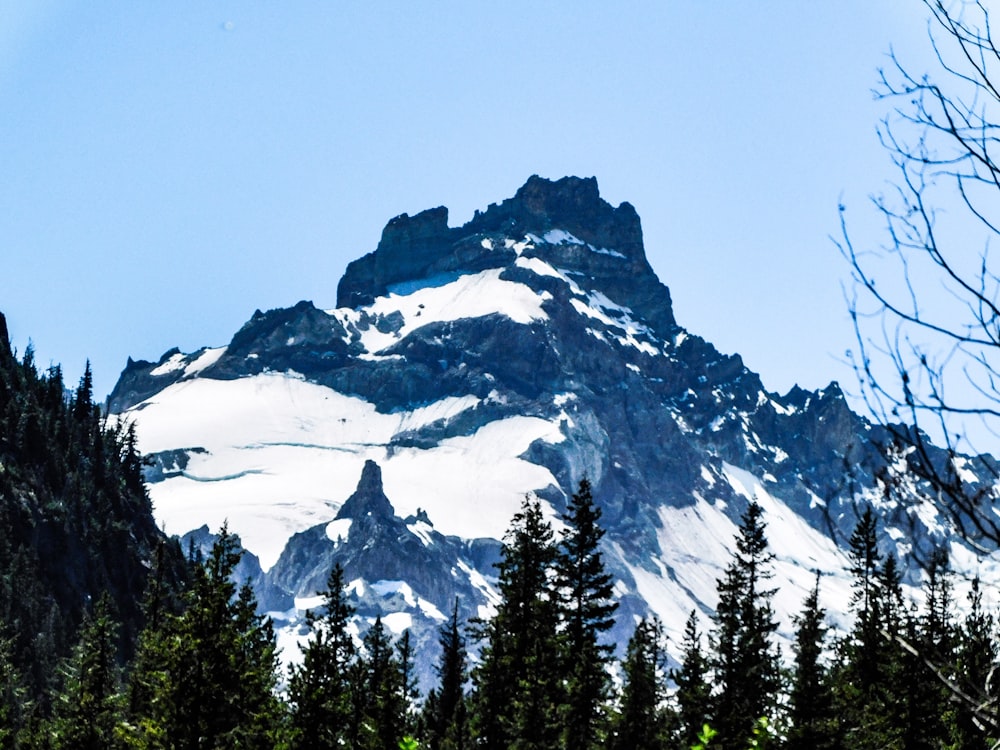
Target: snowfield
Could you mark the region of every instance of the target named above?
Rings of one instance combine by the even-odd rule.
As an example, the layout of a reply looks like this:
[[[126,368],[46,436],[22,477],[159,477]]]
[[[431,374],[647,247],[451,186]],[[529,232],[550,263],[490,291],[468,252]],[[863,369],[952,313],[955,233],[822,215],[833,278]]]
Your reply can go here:
[[[274,564],[292,534],[331,520],[355,487],[366,459],[380,463],[386,492],[403,518],[423,508],[438,531],[467,538],[495,536],[507,526],[526,493],[557,484],[548,470],[519,458],[536,439],[556,443],[564,439],[558,424],[534,417],[514,417],[489,423],[470,436],[447,439],[430,449],[388,447],[395,435],[453,417],[480,403],[475,397],[448,398],[409,412],[381,414],[372,404],[305,381],[294,374],[269,373],[228,381],[199,378],[178,382],[140,405],[134,413],[142,453],[198,447],[207,452],[192,454],[184,473],[149,486],[155,515],[168,534],[181,534],[207,523],[213,531],[226,522],[267,570]]]

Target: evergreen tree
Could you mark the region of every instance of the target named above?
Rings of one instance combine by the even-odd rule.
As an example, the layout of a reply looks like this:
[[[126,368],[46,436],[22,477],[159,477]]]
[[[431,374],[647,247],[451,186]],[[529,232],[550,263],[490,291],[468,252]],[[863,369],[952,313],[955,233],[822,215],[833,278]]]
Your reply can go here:
[[[563,621],[567,683],[566,705],[564,717],[564,745],[568,748],[587,750],[598,746],[605,731],[606,714],[610,688],[609,665],[612,659],[613,645],[600,643],[600,636],[614,625],[613,615],[618,605],[612,601],[613,578],[605,569],[599,546],[605,531],[599,526],[601,511],[594,503],[589,481],[584,477],[562,518],[566,525],[557,560],[557,578],[563,597],[562,617]]]
[[[140,747],[203,748],[271,748],[279,739],[282,720],[281,704],[273,692],[277,681],[274,635],[270,621],[256,613],[256,601],[248,585],[238,590],[231,577],[240,557],[234,539],[224,527],[205,562],[195,568],[192,589],[186,594],[183,614],[161,617],[159,630],[144,634],[139,660],[144,672],[137,676],[144,686],[145,700],[138,701],[138,711],[130,720],[130,744]]]
[[[677,706],[678,741],[680,746],[686,748],[696,744],[698,735],[705,723],[712,724],[711,709],[711,684],[709,680],[709,662],[703,651],[696,613],[692,610],[686,622],[682,644],[681,669],[671,671],[670,675],[676,686],[674,698]]]
[[[419,732],[419,722],[418,703],[420,695],[415,669],[415,658],[410,630],[406,629],[398,640],[396,646],[399,669],[398,691],[403,713],[402,732],[404,737],[412,737]]]
[[[288,690],[291,712],[292,747],[306,749],[338,748],[344,746],[351,712],[349,676],[355,650],[353,639],[347,627],[354,611],[347,601],[344,590],[344,571],[337,563],[329,575],[325,590],[322,594],[324,605],[322,615],[317,615],[311,610],[306,613],[306,621],[312,631],[312,637],[304,647],[302,664],[292,669]]]
[[[477,635],[484,642],[478,667],[474,672],[474,729],[478,745],[491,750],[527,749],[546,750],[558,747],[561,733],[559,724],[551,719],[559,715],[563,701],[558,639],[559,601],[552,579],[557,554],[551,526],[544,520],[539,502],[527,496],[504,538],[499,567],[498,587],[501,598],[495,617],[479,626]]]
[[[772,574],[769,567],[772,558],[764,532],[763,509],[755,502],[751,502],[742,517],[733,560],[718,583],[719,601],[714,619],[712,667],[718,692],[714,699],[713,714],[721,748],[742,750],[758,719],[768,716],[773,712],[780,683],[780,668],[777,650],[772,641],[777,625],[771,602],[775,590],[765,587]]]
[[[73,402],[73,417],[77,422],[84,423],[89,422],[94,416],[96,412],[93,402],[93,377],[89,358],[86,362],[84,373],[76,390]]]
[[[404,666],[393,645],[389,634],[379,616],[363,638],[363,653],[353,669],[353,713],[350,731],[351,737],[351,746],[358,750],[379,750],[396,747],[408,729],[407,716],[409,692],[410,686],[405,684]]]
[[[84,622],[79,641],[72,655],[62,669],[63,687],[55,697],[49,731],[52,747],[58,750],[105,750],[117,746],[115,729],[122,717],[122,700],[120,672],[117,662],[117,639],[118,629],[110,614],[110,600],[103,596],[96,605],[93,614]]]
[[[840,663],[835,681],[836,706],[840,717],[844,741],[849,746],[902,748],[907,713],[905,691],[910,687],[903,684],[905,663],[900,643],[906,639],[907,615],[903,604],[899,570],[896,558],[890,554],[880,568],[874,517],[867,508],[851,538],[851,569],[854,577],[852,603],[856,616],[854,626],[840,645]]]
[[[432,750],[462,750],[471,746],[468,734],[468,711],[465,693],[465,684],[467,680],[467,657],[465,640],[460,630],[458,618],[458,601],[456,600],[450,620],[440,631],[439,640],[441,655],[436,668],[439,683],[428,695],[424,711],[424,721],[428,746]]]
[[[668,747],[667,724],[665,712],[665,688],[662,671],[665,656],[662,629],[659,622],[654,618],[641,621],[637,626],[629,642],[623,667],[624,679],[619,711],[613,723],[613,733],[608,744],[609,750],[660,750]]]
[[[995,617],[983,607],[979,576],[973,580],[968,597],[969,608],[962,626],[956,656],[957,684],[965,697],[958,701],[952,718],[955,746],[966,750],[984,750],[995,746],[995,742],[1000,735],[1000,717],[997,710],[998,698],[994,685],[996,669],[1000,668],[1000,652],[998,648]]]
[[[911,615],[905,622],[905,643],[900,643],[904,691],[903,740],[907,748],[917,750],[943,747],[948,744],[951,732],[949,719],[951,694],[944,683],[954,681],[955,651],[957,634],[952,611],[953,605],[948,567],[948,557],[944,548],[937,548],[930,557],[926,567],[925,600],[924,611],[919,617]]]
[[[12,641],[8,638],[0,638],[0,750],[14,750],[18,745],[19,735],[26,724],[33,710],[33,704],[28,695],[28,691],[18,669],[14,665],[12,659]]]
[[[787,750],[825,750],[838,747],[837,728],[832,708],[833,700],[829,671],[823,663],[824,642],[827,632],[824,609],[819,605],[819,574],[817,573],[815,586],[807,597],[801,614],[796,617],[797,630],[796,634],[794,671],[789,699],[789,718],[792,726],[788,733],[786,746]]]
[[[853,577],[851,607],[855,614],[855,624],[851,635],[849,660],[852,664],[851,680],[863,693],[879,679],[880,630],[881,625],[876,599],[878,591],[878,574],[881,557],[877,544],[877,526],[871,507],[866,507],[850,539],[850,571]]]

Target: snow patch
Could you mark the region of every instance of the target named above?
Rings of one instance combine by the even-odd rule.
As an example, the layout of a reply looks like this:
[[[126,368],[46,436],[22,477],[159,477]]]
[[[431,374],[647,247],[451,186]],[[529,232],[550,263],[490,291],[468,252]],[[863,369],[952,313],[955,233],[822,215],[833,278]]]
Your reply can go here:
[[[365,596],[364,595],[366,588],[364,580],[361,578],[357,578],[348,583],[345,587],[345,593],[348,594],[352,593],[359,597]]]
[[[223,355],[227,350],[226,346],[204,350],[198,357],[185,367],[184,373],[184,377],[190,377],[202,371],[215,364]]]
[[[430,546],[432,542],[431,532],[433,531],[433,527],[425,521],[417,521],[408,525],[407,528],[416,536],[420,539],[424,546]]]
[[[412,626],[412,615],[405,612],[392,612],[381,617],[383,625],[396,635],[400,635]]]
[[[349,532],[353,521],[349,518],[343,518],[341,519],[336,519],[328,524],[326,528],[326,535],[333,542],[338,543],[342,541],[346,541],[349,537]]]
[[[651,329],[633,319],[631,309],[618,305],[601,293],[594,291],[588,294],[586,301],[575,298],[569,301],[578,313],[599,321],[611,329],[620,329],[624,335],[615,335],[609,331],[620,344],[633,347],[650,356],[656,356],[661,352],[649,341],[636,338],[640,336],[654,338]]]
[[[565,281],[571,283],[569,279],[562,273],[546,262],[536,257],[529,257],[519,256],[515,262],[515,266],[533,272],[538,276],[547,277],[554,277]]]
[[[447,619],[443,613],[432,603],[422,598],[418,597],[417,604],[422,613],[426,616],[439,621],[444,621]]]
[[[185,356],[179,352],[174,354],[164,362],[150,371],[150,375],[157,377],[162,376],[181,369],[184,365]]]
[[[325,605],[326,600],[324,596],[320,595],[309,597],[294,597],[294,607],[296,611],[303,612],[315,609]]]
[[[407,582],[396,580],[381,580],[370,584],[370,587],[375,593],[384,598],[398,594],[402,596],[407,605],[412,607],[416,607],[416,600],[412,589]]]
[[[342,308],[325,311],[342,323],[347,330],[356,330],[365,349],[370,354],[375,354],[403,339],[414,331],[430,323],[476,318],[499,313],[523,325],[548,318],[541,305],[552,297],[546,292],[538,294],[526,285],[501,279],[503,268],[495,268],[472,274],[465,274],[448,280],[444,283],[416,288],[394,285],[387,295],[378,297],[371,305],[360,309]],[[379,331],[368,319],[398,314],[402,316],[403,324],[397,330]]]

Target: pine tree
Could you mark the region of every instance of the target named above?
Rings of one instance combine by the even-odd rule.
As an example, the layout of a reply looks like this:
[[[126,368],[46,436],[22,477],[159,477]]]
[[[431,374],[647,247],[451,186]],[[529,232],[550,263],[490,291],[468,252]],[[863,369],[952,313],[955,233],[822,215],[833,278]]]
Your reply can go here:
[[[177,750],[232,747],[271,748],[280,739],[283,708],[274,693],[277,663],[273,629],[269,620],[256,613],[256,601],[248,585],[238,589],[231,577],[241,555],[234,539],[224,527],[205,562],[195,568],[192,589],[186,594],[183,614],[162,616],[156,632],[143,633],[139,662],[143,667],[144,695],[129,723],[130,744],[140,747],[160,747],[164,743]]]
[[[87,423],[95,416],[96,410],[93,401],[93,376],[89,359],[88,359],[85,366],[85,370],[75,394],[73,402],[73,416],[76,421],[80,423]]]
[[[833,699],[829,671],[823,664],[824,641],[827,633],[824,610],[819,603],[820,580],[818,572],[815,585],[807,597],[801,613],[796,618],[795,662],[789,699],[789,717],[791,724],[786,743],[787,750],[824,750],[838,747],[837,729],[833,711]]]
[[[665,711],[665,688],[662,671],[665,656],[662,629],[657,619],[644,619],[638,624],[628,645],[625,661],[623,665],[624,680],[619,711],[613,723],[613,733],[608,744],[609,750],[660,750],[668,747],[667,726]]]
[[[876,600],[878,589],[878,574],[881,557],[877,544],[877,525],[870,506],[866,508],[850,539],[850,571],[854,579],[851,604],[856,617],[850,641],[852,669],[850,679],[863,693],[878,681],[880,642],[879,630],[881,626]]]
[[[363,653],[355,665],[352,675],[353,712],[350,731],[352,747],[358,750],[379,750],[396,747],[408,729],[407,716],[409,686],[404,684],[404,666],[393,646],[391,638],[379,616],[363,638]]]
[[[479,626],[477,635],[484,642],[478,667],[474,672],[474,731],[478,745],[489,750],[527,749],[546,750],[559,747],[560,725],[551,719],[559,714],[563,702],[558,640],[559,603],[553,580],[556,551],[551,526],[545,521],[538,501],[527,496],[504,538],[499,567],[498,587],[501,598],[495,617]]]
[[[986,750],[992,746],[1000,733],[1000,717],[997,710],[997,695],[994,685],[994,674],[1000,667],[1000,652],[997,640],[996,621],[993,615],[984,608],[978,575],[973,581],[968,597],[969,607],[962,626],[956,655],[957,683],[966,698],[958,701],[952,720],[956,746],[965,750]]]
[[[115,730],[122,717],[122,700],[120,672],[117,662],[117,639],[118,629],[110,614],[110,600],[103,596],[83,625],[79,642],[70,658],[62,669],[63,685],[54,702],[52,719],[49,725],[52,746],[57,749],[78,750],[105,750],[117,746]]]
[[[909,617],[907,645],[903,654],[907,675],[906,705],[907,717],[905,723],[904,741],[915,750],[943,747],[948,744],[950,737],[950,722],[943,707],[949,706],[952,696],[945,683],[955,679],[957,632],[953,612],[952,588],[947,551],[939,546],[931,555],[926,566],[925,602],[922,614],[918,617]]]
[[[895,556],[889,555],[879,568],[876,542],[876,526],[871,512],[866,510],[851,539],[851,558],[854,577],[852,603],[856,614],[854,626],[840,645],[840,663],[835,680],[836,703],[845,743],[849,746],[902,748],[907,713],[905,692],[910,686],[904,685],[906,665],[901,644],[907,637],[908,615],[903,604],[900,573]]]
[[[19,746],[19,736],[29,719],[33,710],[33,701],[29,698],[27,688],[19,671],[13,664],[12,655],[12,641],[8,638],[0,638],[0,750],[13,750]]]
[[[439,636],[441,655],[436,668],[439,684],[429,693],[424,712],[428,747],[432,750],[462,750],[471,746],[468,734],[468,711],[465,689],[467,678],[467,656],[465,640],[461,632],[458,617],[458,602],[456,599],[450,620],[441,629]]]
[[[351,712],[349,679],[351,666],[356,654],[352,636],[347,628],[354,611],[347,601],[344,591],[344,571],[337,563],[329,575],[325,590],[322,595],[324,601],[323,614],[317,615],[310,610],[305,615],[313,636],[303,649],[303,660],[300,666],[293,668],[289,682],[288,695],[291,706],[292,748],[335,748],[344,746]]]
[[[397,641],[396,648],[399,671],[399,677],[397,685],[399,701],[402,708],[402,733],[404,737],[412,737],[419,732],[419,722],[418,703],[420,695],[416,673],[415,656],[410,632],[407,628],[401,635]]]
[[[670,675],[676,686],[674,697],[677,707],[678,740],[681,747],[692,747],[697,741],[698,735],[705,723],[711,723],[711,684],[709,680],[709,662],[703,651],[696,612],[692,610],[686,622],[682,644],[681,669],[671,671]]]
[[[569,748],[588,750],[598,746],[604,733],[610,686],[609,666],[614,646],[600,642],[600,636],[612,627],[617,604],[612,601],[614,579],[605,569],[599,546],[604,533],[599,525],[601,511],[594,503],[589,481],[584,477],[562,518],[566,525],[557,560],[557,580],[563,596],[562,615],[563,620],[567,682],[566,707],[564,718],[564,745]]]
[[[712,668],[718,693],[715,697],[713,711],[719,746],[742,750],[758,719],[772,714],[780,682],[779,657],[771,639],[778,626],[770,603],[775,590],[766,588],[766,583],[772,576],[769,566],[772,559],[764,532],[763,511],[759,504],[751,502],[742,517],[733,560],[718,583],[719,601],[714,619]]]

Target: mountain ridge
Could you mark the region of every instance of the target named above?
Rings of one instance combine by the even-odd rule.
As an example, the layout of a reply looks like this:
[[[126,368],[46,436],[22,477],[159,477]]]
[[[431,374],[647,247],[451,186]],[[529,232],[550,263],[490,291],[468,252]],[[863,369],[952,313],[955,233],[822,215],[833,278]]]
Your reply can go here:
[[[751,500],[763,505],[780,541],[777,578],[788,585],[781,611],[795,611],[819,568],[828,577],[832,598],[847,600],[843,549],[862,504],[875,504],[900,535],[882,543],[904,553],[910,532],[949,539],[947,520],[927,499],[914,516],[900,500],[884,497],[880,476],[901,469],[887,432],[851,411],[836,383],[816,392],[769,393],[738,355],[726,355],[676,323],[669,292],[646,261],[639,218],[629,203],[614,208],[600,198],[594,178],[531,179],[513,197],[486,209],[461,227],[448,228],[445,208],[390,220],[375,251],[351,263],[338,287],[338,308],[321,310],[309,302],[253,315],[226,346],[184,354],[171,349],[156,363],[130,361],[110,398],[111,410],[135,419],[141,447],[154,461],[151,490],[160,518],[174,534],[227,518],[268,572],[287,553],[307,564],[292,548],[338,515],[371,460],[378,464],[388,498],[405,518],[422,510],[446,538],[499,540],[525,492],[537,494],[554,523],[582,477],[589,478],[607,527],[606,560],[620,583],[619,596],[634,596],[678,634],[689,611],[712,612],[715,576],[723,566],[740,515]],[[309,597],[284,564],[280,586],[291,599]],[[493,572],[475,564],[464,575],[488,582]],[[957,542],[953,560],[971,566],[974,556]],[[382,580],[374,562],[362,579]],[[437,591],[434,607],[450,610]]]

